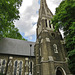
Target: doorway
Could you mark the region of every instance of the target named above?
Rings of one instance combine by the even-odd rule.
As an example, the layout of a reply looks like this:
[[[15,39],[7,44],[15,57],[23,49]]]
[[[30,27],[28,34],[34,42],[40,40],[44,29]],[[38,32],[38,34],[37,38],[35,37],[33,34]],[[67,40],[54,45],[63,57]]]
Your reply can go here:
[[[58,67],[56,73],[56,75],[67,75],[65,74],[64,73],[64,72],[62,68]]]
[[[62,72],[59,70],[57,70],[56,75],[62,75]]]

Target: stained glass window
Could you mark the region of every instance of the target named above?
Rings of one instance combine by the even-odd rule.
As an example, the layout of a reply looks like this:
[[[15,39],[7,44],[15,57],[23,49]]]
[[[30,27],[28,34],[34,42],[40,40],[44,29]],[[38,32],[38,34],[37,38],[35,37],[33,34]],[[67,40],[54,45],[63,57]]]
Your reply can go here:
[[[3,73],[5,66],[5,60],[3,60],[1,69],[1,73]]]
[[[22,73],[22,61],[20,61],[19,68],[19,75],[23,74]]]
[[[49,19],[49,26],[51,29],[51,24]]]
[[[17,63],[19,62],[15,61],[14,73],[14,75],[16,75],[17,71]]]
[[[47,28],[47,19],[45,19],[46,26]]]
[[[30,62],[30,71],[32,75],[32,62]]]

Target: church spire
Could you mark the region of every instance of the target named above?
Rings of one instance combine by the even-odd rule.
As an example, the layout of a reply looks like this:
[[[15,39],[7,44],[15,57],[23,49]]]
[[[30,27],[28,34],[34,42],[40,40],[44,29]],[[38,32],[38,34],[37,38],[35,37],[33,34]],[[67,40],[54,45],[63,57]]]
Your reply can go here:
[[[55,33],[54,31],[54,27],[52,23],[51,25],[51,20],[52,16],[53,16],[46,3],[46,0],[41,0],[39,13],[39,17],[37,25],[37,40],[34,47],[35,51],[34,50],[35,56],[35,62],[34,66],[35,64],[34,70],[35,68],[35,74],[33,75],[58,75],[59,72],[59,75],[70,75],[70,74],[67,63],[66,63],[65,59],[66,57],[64,47],[63,41],[61,40],[60,33],[56,31]]]
[[[40,5],[39,14],[39,18],[37,24],[37,39],[39,35],[43,30],[53,31],[54,29],[53,23],[52,25],[51,23],[51,19],[53,16],[52,12],[50,10],[47,5],[46,0],[41,0]]]
[[[42,15],[49,16],[51,19],[53,15],[52,13],[48,7],[46,1],[47,0],[41,0],[40,3],[40,8],[39,13],[39,17],[40,17],[44,16]]]
[[[39,18],[37,24],[37,37],[38,37],[40,33],[44,30],[48,30],[51,31],[49,30],[53,31],[54,29],[53,25],[51,24],[51,20],[50,20],[53,16],[52,12],[50,10],[47,5],[46,0],[41,0],[40,5],[39,14]]]

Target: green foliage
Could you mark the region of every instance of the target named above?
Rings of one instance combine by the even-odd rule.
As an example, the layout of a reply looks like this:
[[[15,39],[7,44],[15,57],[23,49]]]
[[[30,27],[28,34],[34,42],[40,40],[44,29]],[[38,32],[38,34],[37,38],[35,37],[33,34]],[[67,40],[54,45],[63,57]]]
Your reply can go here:
[[[55,26],[55,30],[58,30],[59,28],[63,28],[65,37],[66,44],[66,48],[68,52],[69,62],[69,67],[72,73],[75,74],[75,69],[72,68],[75,68],[74,65],[75,67],[75,57],[74,59],[75,53],[75,10],[74,12],[75,8],[75,0],[65,0],[61,2],[58,8],[56,8],[56,12],[52,20],[52,22]]]
[[[69,52],[68,53],[69,60],[68,61],[70,71],[74,74],[75,74],[75,49]]]
[[[0,0],[0,39],[3,37],[7,37],[12,38],[25,40],[21,35],[19,32],[20,31],[16,28],[15,27],[13,22],[14,20],[18,20],[20,18],[19,14],[19,10],[18,10],[21,5],[22,1],[23,0]]]
[[[19,32],[20,31],[16,28],[15,27],[13,24],[10,26],[9,25],[8,31],[2,32],[4,33],[3,37],[13,38],[16,39],[25,40],[27,40],[23,38]]]

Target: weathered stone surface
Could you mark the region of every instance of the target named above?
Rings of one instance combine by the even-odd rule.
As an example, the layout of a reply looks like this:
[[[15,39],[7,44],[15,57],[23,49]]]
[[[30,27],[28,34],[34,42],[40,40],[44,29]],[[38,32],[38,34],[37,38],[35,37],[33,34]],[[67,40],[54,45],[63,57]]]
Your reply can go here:
[[[70,75],[70,72],[68,68],[68,65],[65,58],[66,58],[66,54],[65,49],[63,44],[64,44],[63,40],[62,39],[59,31],[54,32],[54,28],[53,24],[49,24],[51,23],[50,19],[54,16],[53,15],[49,9],[46,3],[46,0],[41,0],[39,13],[39,17],[37,27],[37,40],[39,40],[39,44],[37,44],[39,45],[35,44],[35,61],[36,59],[35,66],[35,71],[36,71],[35,75],[58,75],[56,74],[59,70],[62,74],[63,75]],[[38,60],[37,57],[37,52],[38,54]],[[40,66],[36,66],[39,64],[40,64]],[[40,48],[41,50],[41,55],[40,52]],[[41,36],[41,38],[38,37]],[[40,29],[41,27],[41,31]]]

